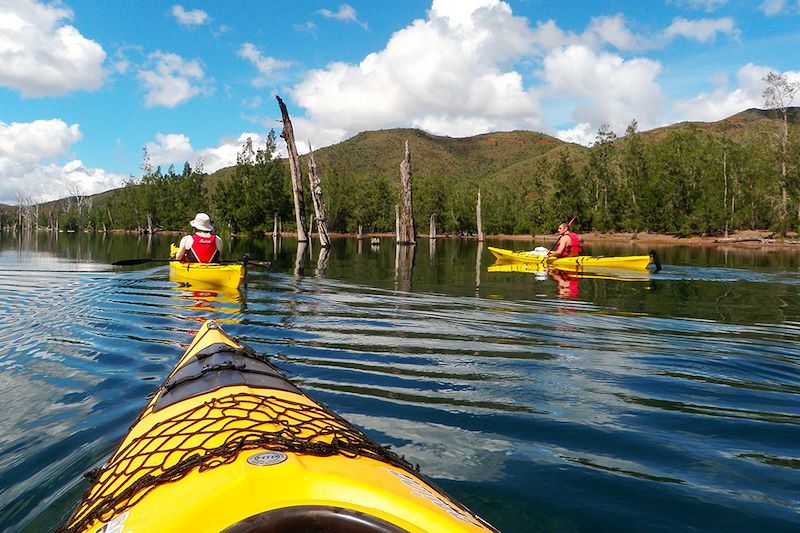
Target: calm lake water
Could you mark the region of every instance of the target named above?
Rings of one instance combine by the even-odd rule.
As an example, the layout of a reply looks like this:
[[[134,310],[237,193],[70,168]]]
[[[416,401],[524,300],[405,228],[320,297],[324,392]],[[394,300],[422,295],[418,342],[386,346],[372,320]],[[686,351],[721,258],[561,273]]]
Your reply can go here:
[[[412,462],[448,492],[504,532],[559,531],[800,531],[800,257],[797,251],[728,250],[675,247],[659,249],[663,271],[631,280],[587,278],[571,282],[531,273],[490,271],[493,260],[486,247],[467,240],[420,241],[413,258],[398,257],[390,239],[373,248],[367,240],[339,239],[323,258],[315,241],[298,262],[296,240],[240,240],[227,244],[230,259],[249,251],[251,257],[272,260],[271,269],[252,268],[242,291],[231,293],[194,292],[169,281],[167,265],[156,262],[129,268],[110,267],[111,261],[136,257],[165,258],[170,239],[43,233],[33,237],[0,234],[0,399],[0,531],[52,531],[70,512],[87,486],[81,474],[103,463],[178,358],[202,320],[212,318],[272,361],[304,390]],[[646,247],[590,246],[589,253],[610,255],[647,253]],[[524,250],[543,243],[489,241],[485,244]]]

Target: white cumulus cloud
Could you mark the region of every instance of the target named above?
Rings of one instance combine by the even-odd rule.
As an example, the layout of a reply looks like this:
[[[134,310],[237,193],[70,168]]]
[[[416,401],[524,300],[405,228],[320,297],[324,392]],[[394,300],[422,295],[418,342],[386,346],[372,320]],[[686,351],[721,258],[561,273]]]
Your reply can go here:
[[[149,142],[145,144],[150,160],[153,165],[161,165],[182,164],[188,161],[192,163],[194,155],[189,137],[184,134],[164,134],[160,132],[156,134],[156,142]]]
[[[680,120],[715,121],[723,119],[750,108],[764,108],[764,103],[762,94],[766,86],[763,80],[772,69],[766,66],[761,66],[750,63],[740,68],[736,74],[737,86],[732,89],[728,88],[726,83],[720,83],[713,91],[701,93],[694,98],[675,101],[673,105],[674,110]],[[800,72],[787,71],[782,74],[789,79],[800,81]]]
[[[15,123],[7,124],[0,121],[0,161],[6,164],[12,160],[19,164],[27,164],[40,162],[44,160],[61,157],[67,154],[73,144],[80,140],[82,136],[78,124],[69,125],[57,119],[39,120],[27,123]]]
[[[0,203],[15,204],[20,194],[35,202],[54,200],[67,196],[70,187],[76,185],[87,194],[92,194],[120,186],[126,177],[95,168],[87,167],[80,161],[70,157],[72,146],[83,138],[78,124],[69,125],[57,118],[23,123],[0,123],[0,174],[3,178],[0,182]]]
[[[687,7],[698,10],[703,10],[707,12],[711,12],[726,4],[728,0],[668,0],[668,3],[671,3]]]
[[[174,5],[171,12],[179,24],[187,26],[199,26],[208,23],[210,19],[207,12],[199,9],[188,11],[180,5]]]
[[[592,127],[592,125],[588,123],[581,123],[572,128],[557,131],[556,137],[564,141],[579,144],[586,146],[590,146],[595,141],[597,129]]]
[[[192,146],[190,138],[182,133],[157,133],[155,142],[147,142],[145,146],[153,166],[161,166],[163,172],[171,165],[175,165],[177,172],[181,172],[184,164],[188,162],[195,169],[198,162],[202,162],[204,171],[210,174],[222,168],[229,167],[236,164],[237,156],[249,137],[252,141],[255,149],[263,148],[266,141],[266,135],[249,132],[245,132],[233,137],[222,138],[218,146],[209,148],[196,149]]]
[[[211,90],[207,87],[203,68],[199,60],[186,60],[176,54],[158,51],[149,54],[149,60],[153,65],[150,70],[140,69],[137,76],[143,83],[146,90],[145,103],[146,107],[154,107],[159,106],[172,108],[184,103],[199,94],[210,94]]]
[[[631,120],[636,119],[644,130],[660,125],[661,91],[656,79],[661,69],[661,64],[644,58],[625,59],[618,55],[605,52],[598,53],[585,45],[572,45],[551,51],[544,60],[543,78],[547,81],[550,96],[574,100],[573,119],[578,124],[587,123],[596,128],[605,123],[610,125],[613,131],[624,131]]]
[[[323,17],[333,19],[340,21],[351,22],[355,23],[365,29],[369,29],[366,23],[359,20],[355,9],[351,6],[347,4],[342,4],[336,12],[326,9],[322,9],[317,12],[323,16]]]
[[[307,111],[306,117],[321,129],[330,132],[339,130],[350,136],[362,130],[396,127],[422,127],[433,133],[461,136],[483,133],[488,131],[539,127],[539,109],[536,92],[526,89],[522,74],[508,66],[531,51],[533,34],[525,19],[513,16],[507,4],[494,0],[434,0],[427,20],[418,20],[394,34],[383,50],[368,55],[359,64],[333,63],[326,68],[312,71],[292,91],[293,100]]]
[[[291,66],[292,62],[279,60],[262,54],[254,44],[250,43],[245,43],[239,48],[238,56],[247,60],[257,68],[259,75],[252,81],[253,87],[262,88],[270,85],[270,80],[276,78],[278,72]]]
[[[614,16],[606,16],[593,18],[587,30],[581,38],[581,42],[590,43],[597,40],[600,44],[607,43],[621,51],[641,50],[656,46],[652,39],[632,32],[628,27],[624,15],[618,14]]]
[[[688,19],[678,18],[673,21],[670,26],[665,29],[664,35],[667,40],[680,36],[686,38],[695,40],[701,43],[713,42],[716,38],[718,34],[725,34],[737,38],[739,34],[734,19],[727,17],[726,18],[714,19],[686,20]]]
[[[758,9],[762,12],[769,17],[779,15],[786,11],[788,8],[788,4],[786,0],[765,0],[759,5]]]
[[[103,64],[107,55],[98,43],[84,37],[74,26],[64,23],[73,19],[73,13],[59,3],[51,4],[41,4],[32,0],[15,0],[11,2],[4,2],[0,10],[0,85],[18,91],[25,97],[59,96],[78,90],[95,90],[101,87],[106,76]]]

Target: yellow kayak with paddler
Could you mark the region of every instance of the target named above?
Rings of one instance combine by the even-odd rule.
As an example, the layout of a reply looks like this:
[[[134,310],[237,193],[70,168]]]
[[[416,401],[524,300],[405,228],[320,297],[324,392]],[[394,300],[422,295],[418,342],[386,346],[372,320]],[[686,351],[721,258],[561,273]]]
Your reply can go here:
[[[163,382],[105,465],[89,476],[94,480],[62,532],[189,532],[346,531],[370,533],[425,532],[483,532],[496,530],[422,476],[413,466],[298,389],[263,358],[225,333],[214,320],[205,322],[174,369]]]
[[[230,288],[234,289],[239,287],[246,275],[246,265],[242,263],[200,263],[192,262],[170,261],[170,280],[190,285],[190,286]],[[179,247],[171,243],[170,250],[170,256],[174,256]]]
[[[660,270],[661,266],[656,252],[652,249],[649,255],[623,256],[581,256],[557,258],[547,256],[536,251],[515,251],[493,247],[487,247],[499,262],[514,262],[545,265],[550,268],[567,271],[575,271],[590,270],[594,268],[638,270]]]

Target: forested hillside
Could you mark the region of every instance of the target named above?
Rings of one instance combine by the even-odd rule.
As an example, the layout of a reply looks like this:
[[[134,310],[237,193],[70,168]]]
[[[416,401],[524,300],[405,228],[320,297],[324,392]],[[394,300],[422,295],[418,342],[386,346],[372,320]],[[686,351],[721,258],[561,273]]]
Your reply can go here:
[[[600,129],[591,148],[570,144],[540,133],[521,131],[493,133],[466,138],[439,137],[412,128],[365,132],[341,143],[314,152],[328,213],[328,230],[336,232],[393,232],[400,171],[406,141],[410,145],[414,186],[414,212],[419,232],[426,233],[430,216],[435,213],[440,233],[473,233],[476,229],[476,202],[479,189],[482,196],[483,229],[487,234],[551,232],[556,223],[577,213],[581,230],[644,231],[679,234],[718,233],[738,229],[796,229],[800,223],[800,126],[797,108],[788,108],[786,146],[782,145],[784,120],[778,111],[749,110],[715,123],[683,123],[640,133],[634,121],[624,133]],[[236,165],[207,176],[201,168],[151,168],[145,152],[141,177],[132,179],[124,188],[90,198],[73,198],[36,206],[5,211],[3,225],[22,223],[23,219],[44,227],[139,230],[184,229],[196,210],[209,210],[221,232],[270,232],[277,218],[286,232],[293,229],[291,190],[287,161],[277,158],[274,131],[264,146],[243,145]]]

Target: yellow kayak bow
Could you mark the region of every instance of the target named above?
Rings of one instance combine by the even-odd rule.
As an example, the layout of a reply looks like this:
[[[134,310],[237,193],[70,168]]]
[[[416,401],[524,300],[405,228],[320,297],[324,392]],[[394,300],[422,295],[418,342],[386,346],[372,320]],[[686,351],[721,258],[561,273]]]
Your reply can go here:
[[[262,357],[229,336],[214,321],[205,322],[179,362],[159,388],[107,463],[91,476],[94,480],[63,532],[163,532],[348,531],[369,533],[428,532],[481,532],[496,530],[436,487],[405,460],[368,438],[357,428],[299,390]]]

